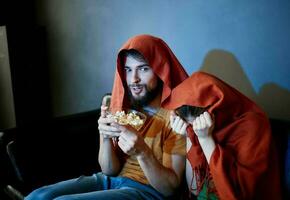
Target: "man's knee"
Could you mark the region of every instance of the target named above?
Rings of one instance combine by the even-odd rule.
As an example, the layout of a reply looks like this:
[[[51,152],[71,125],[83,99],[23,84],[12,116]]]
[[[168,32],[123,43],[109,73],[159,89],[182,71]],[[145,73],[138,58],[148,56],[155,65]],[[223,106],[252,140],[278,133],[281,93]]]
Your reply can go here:
[[[48,187],[46,186],[39,188],[30,193],[29,195],[25,197],[25,200],[51,200],[52,196],[52,195]]]

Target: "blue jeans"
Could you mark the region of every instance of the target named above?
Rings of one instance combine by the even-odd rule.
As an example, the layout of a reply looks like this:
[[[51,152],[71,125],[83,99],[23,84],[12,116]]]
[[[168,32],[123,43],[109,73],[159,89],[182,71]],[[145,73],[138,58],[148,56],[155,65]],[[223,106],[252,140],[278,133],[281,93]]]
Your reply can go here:
[[[163,196],[151,186],[142,184],[125,177],[113,177],[107,176],[102,173],[98,173],[91,176],[81,176],[81,177],[64,181],[54,184],[42,187],[35,190],[26,197],[25,196],[25,200],[96,200],[100,199],[113,200],[126,199],[130,200],[147,199],[163,199]]]

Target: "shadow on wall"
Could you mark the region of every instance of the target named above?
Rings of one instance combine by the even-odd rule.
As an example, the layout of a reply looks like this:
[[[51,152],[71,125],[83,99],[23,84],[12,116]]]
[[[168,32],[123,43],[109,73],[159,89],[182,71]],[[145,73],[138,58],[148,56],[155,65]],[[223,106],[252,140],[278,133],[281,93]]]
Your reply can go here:
[[[233,54],[227,51],[216,49],[210,51],[206,56],[200,70],[206,72],[213,74],[226,82],[254,101],[267,113],[269,117],[279,119],[290,120],[290,109],[285,109],[290,107],[290,92],[286,89],[285,89],[274,83],[267,83],[263,85],[260,91],[257,94],[239,62]]]

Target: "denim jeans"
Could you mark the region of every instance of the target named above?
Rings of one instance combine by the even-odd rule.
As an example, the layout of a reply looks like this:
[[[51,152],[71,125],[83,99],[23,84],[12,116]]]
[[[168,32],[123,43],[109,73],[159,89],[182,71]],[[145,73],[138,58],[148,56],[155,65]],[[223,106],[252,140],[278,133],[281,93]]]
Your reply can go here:
[[[30,193],[24,200],[96,200],[100,199],[113,200],[126,199],[130,200],[147,199],[163,199],[163,196],[151,186],[142,184],[125,177],[113,177],[107,176],[102,173],[98,173],[91,176],[82,176],[78,178],[68,180],[60,182],[50,185],[39,188]]]

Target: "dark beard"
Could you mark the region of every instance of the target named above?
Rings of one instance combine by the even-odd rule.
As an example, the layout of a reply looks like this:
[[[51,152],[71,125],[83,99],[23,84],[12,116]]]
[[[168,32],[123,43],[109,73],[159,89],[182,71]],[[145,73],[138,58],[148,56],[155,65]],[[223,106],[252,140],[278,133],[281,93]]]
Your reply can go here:
[[[128,94],[130,102],[131,107],[136,110],[138,110],[143,107],[148,105],[162,90],[162,84],[158,83],[156,88],[152,89],[153,90],[148,90],[147,86],[145,86],[146,91],[147,91],[145,96],[139,99],[134,98],[134,96],[132,94],[130,89],[128,89]]]

